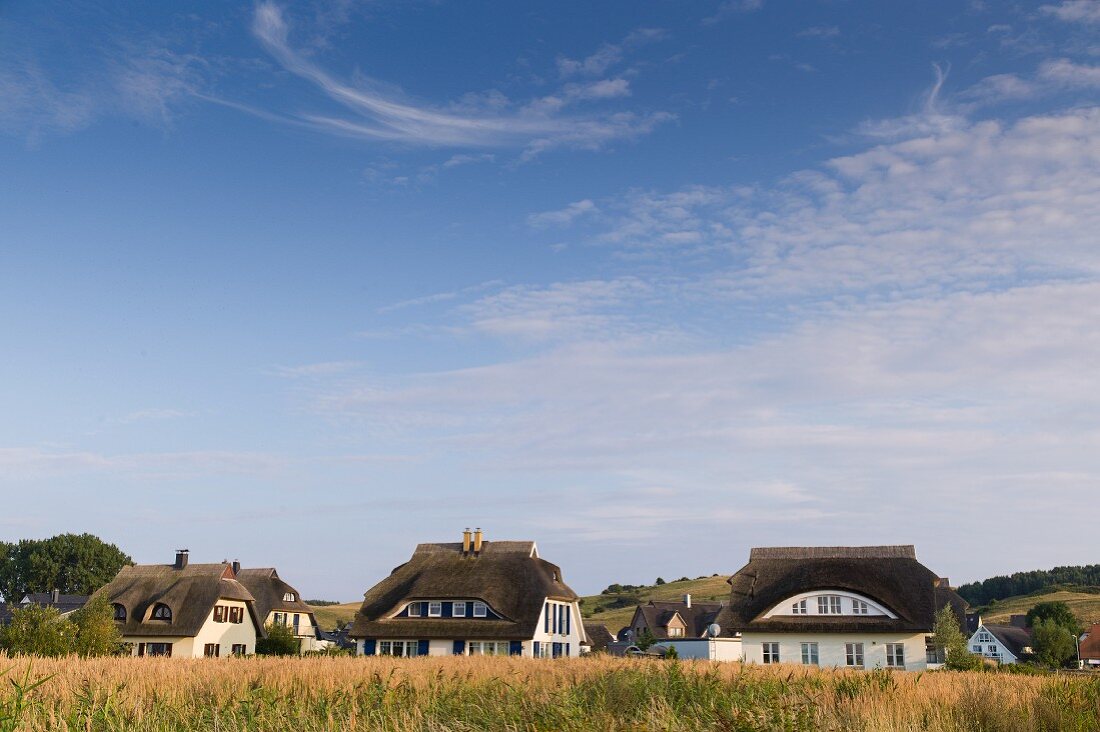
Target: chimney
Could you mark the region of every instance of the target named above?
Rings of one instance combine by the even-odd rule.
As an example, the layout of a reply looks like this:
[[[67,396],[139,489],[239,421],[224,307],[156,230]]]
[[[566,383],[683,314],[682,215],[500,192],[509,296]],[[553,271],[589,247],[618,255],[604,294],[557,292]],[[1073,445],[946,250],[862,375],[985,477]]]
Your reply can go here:
[[[177,569],[184,569],[188,564],[189,550],[185,548],[186,549],[177,549],[174,567]]]
[[[468,526],[463,532],[462,552],[464,557],[470,553],[471,545],[471,532]]]
[[[59,601],[60,594],[59,589],[55,588],[52,592],[52,602],[56,605]]]
[[[686,594],[682,597],[686,608],[690,609],[692,606],[692,598],[691,594]]]
[[[232,563],[232,568],[234,575],[239,574],[241,567],[240,561],[235,559]]]
[[[482,531],[479,526],[475,531],[474,538],[473,551],[475,556],[479,555],[482,549],[483,537]]]

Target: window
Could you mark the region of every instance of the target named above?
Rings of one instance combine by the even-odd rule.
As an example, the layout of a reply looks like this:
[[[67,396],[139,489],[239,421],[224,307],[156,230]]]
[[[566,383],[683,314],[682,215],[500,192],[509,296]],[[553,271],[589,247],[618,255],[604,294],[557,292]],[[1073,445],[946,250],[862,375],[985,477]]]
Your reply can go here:
[[[158,656],[171,657],[172,653],[172,643],[138,643],[138,656]]]
[[[668,637],[684,637],[684,628],[670,627],[672,628],[668,628]]]
[[[472,641],[468,643],[469,655],[510,655],[509,641]]]
[[[411,617],[421,617],[421,603],[417,602],[413,602],[408,605],[408,615]]]
[[[764,664],[770,664],[779,663],[780,659],[779,650],[779,643],[775,642],[766,642],[762,644],[762,656]]]
[[[992,655],[997,655],[998,653],[998,646],[995,644],[993,644],[988,646],[988,653]]]
[[[853,614],[860,615],[867,615],[869,610],[869,606],[865,601],[859,600],[853,600]]]
[[[378,646],[378,654],[399,657],[412,657],[418,655],[418,641],[402,641],[379,641]]]
[[[220,657],[220,644],[208,643],[204,645],[204,657]]]
[[[475,601],[473,604],[473,617],[487,617],[487,605],[482,602]]]
[[[899,643],[893,644],[888,643],[886,646],[886,666],[890,668],[905,669],[904,645]]]
[[[807,602],[806,598],[796,602],[792,606],[792,614],[807,614]]]
[[[847,643],[845,646],[845,651],[846,665],[850,667],[861,668],[864,666],[864,643]]]
[[[464,601],[457,601],[453,603],[453,610],[452,615],[455,617],[466,617],[466,609],[467,603]]]
[[[158,603],[154,606],[151,617],[156,620],[171,621],[172,619],[172,611],[167,605]]]
[[[988,632],[983,630],[978,633],[977,637],[977,641],[983,643],[988,643],[993,641],[992,635]]]
[[[817,597],[818,605],[818,614],[841,614],[841,599],[839,596],[828,595]]]
[[[442,617],[442,602],[428,602],[428,611],[427,613],[428,617]]]
[[[535,655],[539,658],[550,658],[552,650],[551,645],[552,644],[535,642]]]
[[[113,605],[113,616],[115,621],[125,622],[127,618],[127,613],[126,608],[122,605],[117,603]]]
[[[215,605],[213,612],[213,621],[217,623],[223,623],[227,622],[227,606]]]
[[[803,664],[808,665],[819,665],[819,652],[818,643],[814,642],[803,642],[801,645],[801,659]]]
[[[231,651],[232,655],[237,656],[243,656],[247,654],[247,646],[244,644],[233,644]]]
[[[239,624],[243,622],[244,612],[244,608],[238,607],[229,607],[229,622],[232,623]]]
[[[978,654],[982,653],[982,646],[980,645],[973,645],[972,648],[972,652]]]
[[[289,593],[284,593],[283,597],[283,601],[288,602],[296,602],[296,595],[292,592],[287,592]]]

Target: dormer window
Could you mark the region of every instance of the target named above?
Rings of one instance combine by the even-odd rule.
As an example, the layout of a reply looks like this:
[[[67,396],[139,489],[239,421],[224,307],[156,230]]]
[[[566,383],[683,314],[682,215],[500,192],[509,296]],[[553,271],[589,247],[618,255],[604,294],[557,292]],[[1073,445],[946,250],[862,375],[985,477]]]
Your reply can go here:
[[[442,617],[442,602],[428,602],[428,617]]]
[[[832,614],[837,615],[841,614],[841,600],[840,596],[832,595],[826,595],[817,597],[818,605],[818,614]]]
[[[865,601],[859,600],[853,600],[853,606],[852,613],[858,615],[867,615],[869,607]]]
[[[113,616],[115,621],[121,622],[125,622],[127,618],[127,612],[125,607],[119,603],[115,603],[113,606]]]
[[[413,602],[408,605],[408,617],[421,617],[421,602]]]
[[[151,616],[153,620],[172,621],[172,611],[168,606],[162,603],[159,603],[154,606]]]
[[[295,602],[297,598],[296,599],[296,594],[292,592],[287,592],[289,593],[284,593],[283,597],[283,601],[288,602]]]
[[[807,599],[802,599],[792,604],[792,613],[797,615],[802,614],[807,614]]]
[[[487,605],[482,602],[475,601],[473,604],[473,617],[480,617],[482,618],[487,617]]]
[[[452,613],[454,617],[466,617],[467,611],[467,603],[464,601],[457,601],[453,603],[453,613]]]

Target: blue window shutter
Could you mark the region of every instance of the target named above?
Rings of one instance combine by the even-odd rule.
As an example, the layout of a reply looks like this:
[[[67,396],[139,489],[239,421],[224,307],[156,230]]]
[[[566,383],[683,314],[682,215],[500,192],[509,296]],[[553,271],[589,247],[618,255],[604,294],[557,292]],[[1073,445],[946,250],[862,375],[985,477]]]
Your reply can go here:
[[[533,653],[534,657],[538,658],[540,653],[540,645],[541,645],[539,641],[533,641]]]
[[[449,618],[453,617],[453,602],[441,602],[441,616],[445,618]]]
[[[552,643],[552,657],[556,658],[560,657],[562,652],[562,643]]]
[[[465,655],[465,640],[455,640],[453,643],[453,651],[454,655]]]
[[[565,634],[569,635],[571,631],[571,610],[570,606],[563,606],[563,612],[565,616]]]
[[[367,656],[372,656],[376,654],[376,640],[372,639],[364,640],[363,653]]]
[[[523,649],[522,645],[522,641],[510,641],[510,655],[515,656],[522,655]]]
[[[550,630],[550,620],[551,606],[549,602],[545,602],[544,627],[544,632],[549,634]]]
[[[565,655],[568,657],[570,654],[570,648],[571,644],[566,642],[565,647]]]
[[[429,640],[418,640],[418,649],[417,653],[421,656],[426,656],[429,652]]]

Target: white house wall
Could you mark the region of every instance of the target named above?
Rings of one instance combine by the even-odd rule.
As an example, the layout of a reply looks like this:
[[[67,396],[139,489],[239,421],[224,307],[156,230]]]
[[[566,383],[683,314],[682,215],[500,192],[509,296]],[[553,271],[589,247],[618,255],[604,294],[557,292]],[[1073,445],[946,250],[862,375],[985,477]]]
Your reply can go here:
[[[213,608],[199,632],[194,638],[193,656],[201,658],[204,654],[204,645],[210,643],[220,644],[220,650],[221,656],[230,656],[233,644],[242,644],[246,646],[246,654],[254,654],[256,650],[257,630],[245,602],[225,600],[218,600],[218,605],[241,608],[243,613],[244,620],[240,623],[216,623],[213,619]],[[173,648],[173,657],[175,657],[175,648]]]
[[[819,667],[846,667],[846,643],[864,643],[864,669],[886,668],[886,644],[902,643],[904,647],[905,670],[923,670],[927,668],[926,644],[926,634],[858,633],[833,634],[819,633],[743,633],[742,638],[742,654],[745,662],[763,664],[762,644],[776,642],[780,644],[780,663],[802,664],[801,643],[806,642],[818,642]]]
[[[578,602],[566,603],[553,600],[543,602],[543,608],[539,616],[535,632],[530,641],[525,641],[523,655],[529,657],[534,655],[534,642],[545,643],[556,643],[569,644],[569,656],[580,656],[580,644],[584,639],[582,618]],[[555,605],[564,605],[570,615],[569,634],[561,633],[545,632],[547,611]],[[553,626],[551,622],[551,631],[553,631]]]
[[[1019,660],[1010,650],[981,624],[973,635],[967,641],[967,651],[988,658],[993,658],[1004,664],[1014,664]],[[990,641],[978,641],[983,632],[989,635]],[[973,650],[980,645],[980,651]]]
[[[740,639],[726,638],[706,638],[692,639],[678,639],[662,640],[655,644],[665,647],[675,647],[679,659],[698,659],[720,661],[735,661],[740,660],[742,653],[742,643]]]

